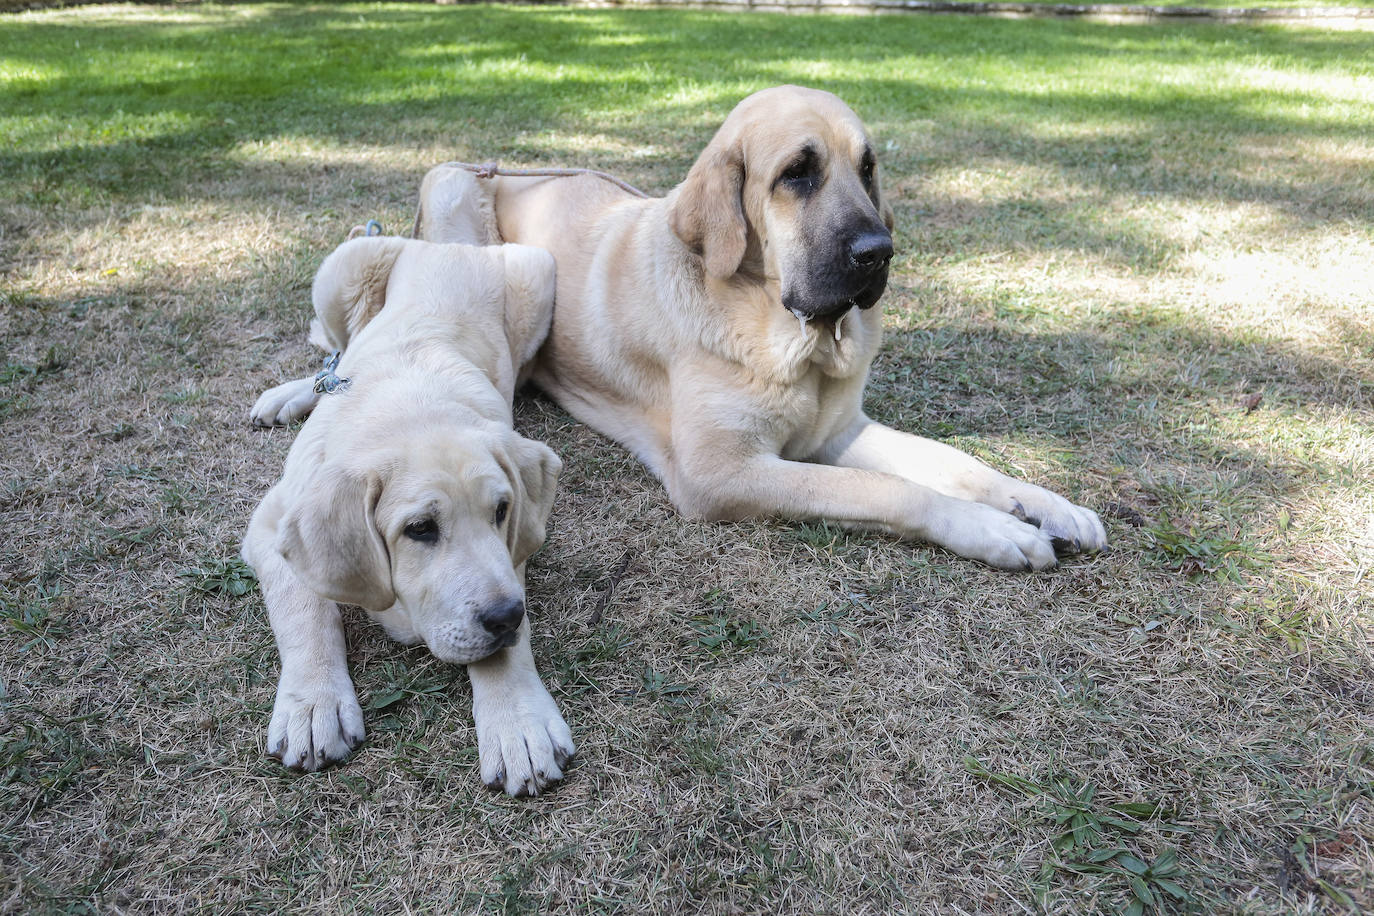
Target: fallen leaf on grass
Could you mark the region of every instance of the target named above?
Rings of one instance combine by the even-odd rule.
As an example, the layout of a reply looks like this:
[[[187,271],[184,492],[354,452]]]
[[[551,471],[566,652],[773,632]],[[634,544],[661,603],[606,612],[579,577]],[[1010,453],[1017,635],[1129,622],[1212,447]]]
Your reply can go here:
[[[1104,506],[1104,514],[1120,520],[1133,527],[1143,527],[1146,523],[1144,516],[1136,509],[1122,503],[1114,502]]]
[[[1355,841],[1352,832],[1344,831],[1335,838],[1316,843],[1313,848],[1314,854],[1319,857],[1328,858],[1334,858],[1344,852]]]

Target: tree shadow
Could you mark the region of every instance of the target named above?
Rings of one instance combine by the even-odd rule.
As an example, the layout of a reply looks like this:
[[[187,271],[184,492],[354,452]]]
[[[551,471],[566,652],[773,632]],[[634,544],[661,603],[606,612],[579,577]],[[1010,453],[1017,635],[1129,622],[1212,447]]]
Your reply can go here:
[[[314,148],[411,147],[534,163],[607,167],[652,190],[675,183],[732,104],[749,90],[785,79],[818,82],[842,94],[897,150],[883,154],[907,237],[942,235],[948,251],[988,256],[996,246],[1071,256],[1080,251],[1141,273],[1162,269],[1179,249],[1146,225],[1096,224],[1075,206],[1033,187],[1016,197],[955,199],[959,217],[945,226],[916,177],[936,162],[1029,164],[1080,184],[1088,196],[1169,194],[1206,203],[1265,203],[1312,229],[1369,217],[1357,169],[1295,182],[1252,172],[1256,155],[1234,146],[1243,138],[1361,143],[1371,115],[1309,120],[1266,109],[1264,92],[1177,98],[1119,88],[1056,102],[1056,89],[980,87],[976,68],[1009,56],[1026,67],[1136,55],[1169,65],[1230,53],[1314,73],[1368,51],[1367,36],[1258,29],[1119,27],[1083,23],[861,19],[553,10],[366,8],[391,36],[380,42],[357,22],[360,8],[265,7],[247,15],[273,24],[257,56],[238,62],[218,26],[0,26],[6,56],[45,74],[61,41],[108,49],[90,67],[118,62],[95,92],[80,72],[6,91],[5,126],[30,119],[36,127],[0,139],[5,239],[22,223],[26,256],[81,258],[64,221],[135,222],[143,205],[168,198],[230,216],[285,212],[260,255],[225,254],[230,266],[204,275],[158,268],[149,279],[71,281],[80,298],[0,287],[4,379],[0,382],[1,578],[52,580],[70,589],[67,643],[12,665],[25,692],[56,682],[53,704],[103,709],[124,691],[142,712],[112,733],[134,750],[202,741],[201,726],[179,720],[191,682],[242,737],[260,732],[270,712],[271,641],[257,602],[189,612],[178,570],[233,556],[250,510],[279,472],[291,431],[251,432],[245,414],[260,388],[305,371],[315,355],[304,339],[310,274],[348,225],[366,216],[407,217],[420,174],[389,163],[243,149],[282,138]],[[1114,500],[1138,507],[1147,524],[1220,526],[1248,545],[1270,549],[1274,508],[1355,489],[1362,467],[1303,438],[1333,417],[1360,421],[1374,405],[1371,368],[1275,336],[1226,330],[1179,310],[1121,307],[1094,318],[1020,321],[954,280],[946,313],[921,317],[923,290],[899,272],[887,300],[893,329],[873,369],[867,408],[892,426],[951,440],[1099,508]],[[1319,778],[1336,742],[1311,726],[1313,709],[1358,707],[1368,665],[1338,670],[1334,640],[1320,635],[1289,664],[1284,643],[1244,618],[1269,582],[1181,587],[1143,535],[1110,518],[1117,551],[1035,579],[1009,579],[929,550],[862,539],[897,569],[873,589],[891,591],[893,617],[1004,622],[1025,653],[999,656],[996,641],[962,638],[955,657],[1020,679],[1042,672],[1063,691],[1107,666],[1136,664],[1101,651],[1172,603],[1190,667],[1225,669],[1196,688],[1205,701],[1182,714],[1151,694],[1147,725],[1185,714],[1227,738],[1272,742],[1306,781]],[[765,523],[718,528],[715,542],[667,511],[660,486],[622,452],[544,401],[525,398],[516,415],[569,459],[558,509],[564,537],[531,576],[536,601],[570,604],[568,580],[588,536],[665,529],[649,566],[666,574],[643,588],[650,602],[676,601],[672,588],[718,574],[717,552],[694,567],[680,561],[707,541],[723,557],[746,527],[765,553],[789,548]],[[1164,755],[1157,732],[1128,716],[1112,727],[1079,710],[1029,705],[1026,732],[1065,732],[1066,768],[1091,769],[1092,738],[1141,760],[1153,786],[1185,800],[1213,790],[1195,733]],[[1228,760],[1260,808],[1238,831],[1261,843],[1267,811],[1308,811],[1240,749]],[[1224,181],[1189,163],[1156,162],[1152,145],[1186,140],[1193,124],[1206,126]],[[1008,619],[987,609],[1039,593],[1042,606],[1081,609],[1055,643],[1040,608]],[[810,560],[777,577],[784,600],[810,600],[825,591]],[[892,68],[946,60],[966,81],[955,86],[925,66],[908,79],[853,75],[870,64]],[[1177,674],[1153,642],[1139,650],[1167,661],[1126,671],[1142,695]],[[1062,138],[1037,129],[1038,119],[1069,121],[1087,112],[1108,125]],[[1366,354],[1370,331],[1353,318],[1336,319],[1349,347]],[[1334,685],[1331,699],[1297,697],[1310,670]],[[370,630],[354,659],[401,654]],[[724,61],[742,31],[763,38],[755,55]],[[532,76],[502,66],[523,53],[550,64]],[[588,69],[585,48],[617,49],[603,73]],[[1239,867],[1237,900],[1264,880],[1250,865]],[[1242,716],[1227,696],[1280,698]],[[230,668],[268,672],[245,689],[223,674]],[[1209,637],[1210,615],[1234,612],[1235,628]],[[653,488],[654,514],[634,518],[635,496]],[[862,582],[866,572],[829,558],[835,576]],[[998,724],[991,731],[1015,751],[1029,744]],[[168,657],[203,660],[202,670],[166,668]],[[585,615],[554,630],[583,640]],[[566,506],[590,480],[585,516]],[[213,769],[205,809],[213,811],[222,781]],[[808,674],[822,694],[848,681]],[[1136,783],[1107,774],[1103,788],[1124,792]],[[872,693],[871,676],[856,671],[854,692]],[[26,839],[45,861],[41,824]],[[1293,104],[1321,103],[1320,92],[1297,91]],[[985,223],[1011,227],[996,238],[974,230]],[[181,76],[156,54],[193,65]],[[1245,655],[1214,658],[1234,640]],[[1221,802],[1202,801],[1205,825]],[[1263,394],[1251,413],[1240,396]],[[177,688],[150,697],[148,683]],[[1299,601],[1279,592],[1283,613]]]
[[[1320,87],[1171,83],[1167,69],[1223,62],[1316,75],[1341,74],[1371,40],[1362,34],[1236,27],[1117,26],[1082,22],[935,19],[749,16],[684,12],[381,7],[367,10],[270,5],[215,19],[163,24],[119,20],[29,22],[5,28],[6,55],[38,75],[9,83],[14,118],[34,120],[33,137],[55,116],[86,124],[35,143],[16,137],[0,151],[0,168],[20,205],[51,208],[59,220],[93,199],[137,204],[156,198],[233,200],[236,182],[298,208],[348,190],[393,211],[405,209],[419,176],[384,166],[248,160],[244,146],[277,139],[317,144],[440,145],[461,151],[477,137],[473,158],[510,157],[535,163],[602,166],[656,191],[675,184],[733,103],[749,90],[784,80],[805,80],[837,92],[898,147],[883,156],[901,219],[921,227],[932,214],[920,186],[901,186],[935,162],[1009,160],[1055,173],[1096,195],[1170,196],[1199,202],[1271,204],[1299,225],[1316,226],[1371,216],[1367,183],[1354,160],[1301,180],[1262,177],[1241,140],[1361,142],[1374,132],[1374,110],[1334,109]],[[1370,376],[1288,343],[1236,337],[1151,315],[1149,330],[1124,322],[1062,335],[964,329],[899,332],[875,367],[874,410],[904,426],[943,435],[1034,434],[1048,429],[1072,439],[1102,405],[1227,396],[1238,378],[1267,378],[1271,399],[1333,406],[1368,405]],[[943,243],[967,255],[1005,245],[1024,250],[1095,254],[1137,272],[1165,268],[1179,247],[1146,227],[1086,220],[1080,208],[1032,191],[1016,199],[955,201],[961,212]],[[1158,69],[1160,78],[1144,85],[1055,85],[1065,71],[1110,74],[1117,60]],[[1163,375],[1182,378],[1215,365],[1221,386],[1143,389],[1187,355],[1195,364]],[[1206,163],[1156,154],[1159,144],[1197,141],[1212,155]],[[1142,340],[1156,366],[1113,376],[1110,365],[1141,359]],[[743,34],[759,39],[748,58],[721,57]],[[1043,85],[1008,84],[1007,72],[1045,74]],[[994,240],[961,228],[992,224],[1012,229]],[[1046,122],[1084,127],[1059,137],[1042,129]],[[78,42],[90,55],[76,59],[53,51]],[[243,56],[241,35],[252,35],[253,53]],[[373,214],[339,215],[341,225]]]
[[[462,145],[467,134],[496,139],[491,154],[576,165],[588,156],[539,134],[597,132],[621,140],[627,150],[672,139],[673,149],[649,164],[610,150],[589,165],[681,174],[730,106],[750,90],[783,81],[803,81],[838,92],[883,136],[913,138],[912,121],[936,123],[972,156],[995,155],[1048,166],[1106,190],[1204,199],[1270,202],[1310,221],[1369,215],[1368,193],[1344,200],[1338,191],[1359,180],[1358,162],[1338,167],[1329,179],[1294,182],[1246,176],[1252,156],[1237,148],[1239,137],[1360,142],[1374,130],[1374,114],[1354,104],[1336,107],[1320,88],[1241,86],[1223,79],[1194,88],[1171,81],[1168,69],[1227,61],[1263,69],[1280,57],[1286,70],[1315,75],[1348,72],[1347,61],[1370,48],[1363,34],[1227,27],[1116,26],[1090,23],[979,21],[975,31],[960,19],[745,16],[674,11],[593,11],[484,8],[352,10],[271,6],[216,21],[161,24],[107,20],[6,25],[6,53],[28,77],[12,80],[6,91],[18,130],[0,157],[19,198],[52,203],[75,191],[125,199],[191,195],[207,177],[235,167],[231,154],[244,145],[277,138],[353,143]],[[1195,141],[1204,133],[1205,164],[1157,157],[1158,145]],[[1073,138],[1038,135],[1044,122],[1085,124],[1101,128]],[[899,153],[885,157],[893,176],[921,171],[922,157]],[[1121,61],[1132,78],[1155,73],[1153,83],[1107,84]],[[746,59],[728,55],[743,33],[759,38]],[[1100,86],[1064,78],[1080,70],[1104,76]],[[1041,86],[1007,79],[1007,73],[1044,76]],[[72,59],[73,44],[88,56]]]

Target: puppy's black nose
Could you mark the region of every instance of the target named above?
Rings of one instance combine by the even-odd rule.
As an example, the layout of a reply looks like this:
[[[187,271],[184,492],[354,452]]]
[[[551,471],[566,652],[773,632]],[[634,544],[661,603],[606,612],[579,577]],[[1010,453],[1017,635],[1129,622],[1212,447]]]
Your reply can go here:
[[[495,605],[486,609],[479,613],[478,618],[483,627],[494,636],[505,636],[514,632],[519,626],[525,613],[525,608],[522,600],[516,600],[511,602]]]
[[[873,270],[887,263],[893,255],[893,251],[891,235],[886,232],[868,232],[856,238],[850,245],[849,257],[854,266],[861,269]]]

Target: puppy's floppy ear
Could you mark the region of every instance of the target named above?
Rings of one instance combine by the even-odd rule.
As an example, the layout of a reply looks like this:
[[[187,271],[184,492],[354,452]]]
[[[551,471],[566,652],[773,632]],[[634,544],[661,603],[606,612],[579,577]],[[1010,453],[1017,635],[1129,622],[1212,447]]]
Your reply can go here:
[[[555,293],[555,259],[546,249],[514,244],[500,246],[505,272],[505,327],[517,370],[532,359],[547,336],[552,318]]]
[[[518,567],[542,546],[546,535],[545,524],[552,507],[558,477],[562,467],[561,459],[543,443],[521,437],[512,431],[508,435],[504,448],[495,449],[497,459],[510,481],[514,492],[507,523],[507,543],[513,566]]]
[[[718,135],[695,162],[684,181],[678,186],[669,214],[670,228],[690,250],[702,256],[707,273],[719,278],[728,278],[736,273],[745,255],[747,243],[747,223],[743,206],[744,161],[741,146]]]
[[[341,245],[323,261],[316,275],[312,288],[312,297],[322,336],[333,349],[345,349],[348,343],[385,305],[386,290],[395,261],[407,244],[404,238],[375,236],[353,239]],[[316,328],[312,327],[312,341],[316,336]]]
[[[376,520],[376,508],[382,492],[382,480],[375,472],[364,475],[337,469],[327,469],[318,474],[285,515],[281,523],[277,548],[295,573],[312,591],[332,600],[381,612],[395,603],[389,553]]]

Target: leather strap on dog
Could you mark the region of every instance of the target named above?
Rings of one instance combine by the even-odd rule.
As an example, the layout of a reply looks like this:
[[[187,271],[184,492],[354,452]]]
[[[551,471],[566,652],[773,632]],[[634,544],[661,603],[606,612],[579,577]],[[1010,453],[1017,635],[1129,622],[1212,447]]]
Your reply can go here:
[[[513,169],[500,167],[495,160],[480,164],[453,161],[442,163],[436,167],[450,167],[463,169],[472,172],[480,179],[488,179],[499,176],[518,177],[570,177],[580,175],[591,175],[611,183],[630,194],[640,198],[648,198],[650,195],[614,176],[601,171],[583,168],[559,168]],[[418,208],[412,230],[412,238],[418,238],[421,214]]]

